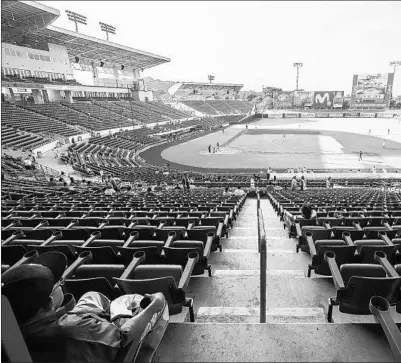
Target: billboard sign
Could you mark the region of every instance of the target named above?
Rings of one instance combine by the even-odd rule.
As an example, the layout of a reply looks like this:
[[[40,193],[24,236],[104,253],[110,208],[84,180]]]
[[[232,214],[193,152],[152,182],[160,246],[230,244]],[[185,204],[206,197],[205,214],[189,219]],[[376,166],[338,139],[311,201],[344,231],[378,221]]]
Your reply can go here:
[[[293,105],[296,107],[309,107],[313,106],[314,92],[308,91],[294,91],[293,96]]]
[[[329,113],[329,117],[332,118],[342,118],[343,116],[343,114],[341,113]]]
[[[328,118],[329,116],[329,114],[327,113],[315,113],[315,117],[318,118]]]
[[[268,118],[282,118],[283,116],[283,114],[281,113],[269,113],[268,116]]]
[[[299,118],[299,113],[285,113],[285,118]]]
[[[365,113],[361,112],[360,115],[360,117],[367,118],[374,118],[376,117],[376,113]]]
[[[342,91],[334,91],[333,100],[332,108],[342,108],[343,106],[344,96],[344,92]]]
[[[359,117],[359,113],[357,112],[345,112],[344,115],[344,117],[349,118],[355,118]]]
[[[287,108],[291,108],[293,103],[293,92],[291,91],[284,91],[282,92],[277,94],[277,96],[275,93],[274,106],[276,108],[281,108],[279,109]]]
[[[315,114],[313,113],[301,113],[301,118],[314,118],[315,116]]]
[[[351,108],[366,108],[370,106],[373,108],[384,108],[389,107],[390,98],[391,98],[394,77],[394,73],[379,73],[375,74],[370,74],[354,75],[351,99]]]
[[[330,91],[315,91],[314,94],[314,108],[318,109],[321,108],[325,109],[330,108],[332,107],[333,103],[334,96],[334,92]]]

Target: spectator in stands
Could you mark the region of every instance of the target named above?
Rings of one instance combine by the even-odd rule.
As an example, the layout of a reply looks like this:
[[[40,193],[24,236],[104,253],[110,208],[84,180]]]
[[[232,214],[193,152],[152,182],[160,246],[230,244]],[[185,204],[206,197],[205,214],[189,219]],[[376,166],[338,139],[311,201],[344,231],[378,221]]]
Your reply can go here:
[[[154,196],[156,195],[152,192],[152,188],[150,187],[148,187],[147,189],[147,193],[146,191],[145,196]]]
[[[157,184],[153,189],[153,191],[157,192],[161,192],[163,189],[160,184],[160,182],[157,182]]]
[[[291,181],[291,190],[296,190],[298,186],[298,184],[296,176],[293,176],[292,180]]]
[[[309,202],[305,202],[301,208],[302,217],[305,219],[311,219],[316,217],[316,211],[312,209],[312,207],[310,203]]]
[[[52,177],[49,179],[48,186],[57,186],[57,183],[55,182],[53,177]]]
[[[105,195],[106,195],[110,196],[115,194],[116,192],[112,185],[110,184],[108,184],[105,191]]]
[[[33,169],[32,165],[33,167],[31,159],[28,156],[26,159],[25,157],[24,164],[25,168],[28,170],[32,170]]]
[[[71,178],[70,176],[70,185],[76,185],[77,183],[72,176]]]
[[[112,302],[103,294],[96,292],[87,292],[76,302],[72,295],[63,293],[61,278],[67,266],[67,258],[61,253],[53,252],[49,254],[43,254],[31,263],[21,265],[15,268],[2,278],[2,293],[8,298],[26,343],[34,361],[63,362],[113,362],[121,349],[130,345],[138,332],[137,328],[145,322],[146,329],[139,332],[143,338],[155,327],[161,317],[168,320],[167,306],[163,294],[159,293],[144,296],[135,294],[131,295],[125,295],[128,304],[122,313],[124,317],[118,317],[112,322],[110,318],[110,306]]]
[[[72,191],[73,190],[69,187],[67,182],[63,182],[63,185],[62,190],[68,192]]]
[[[105,182],[104,174],[103,170],[100,170],[99,172],[102,182]]]
[[[332,182],[331,177],[327,177],[329,178],[326,180],[326,188],[328,189],[332,187]]]
[[[182,180],[182,182],[184,189],[190,190],[188,189],[190,189],[190,185],[187,174],[185,174]]]
[[[111,184],[115,191],[118,191],[119,189],[116,182],[112,177],[110,174],[107,179],[107,183],[110,184]]]
[[[237,196],[243,196],[245,193],[245,191],[240,188],[242,187],[238,186],[236,190],[234,191],[234,195]]]
[[[227,186],[226,188],[225,186],[225,189],[223,193],[224,196],[228,196],[234,194],[229,190],[231,189]]]
[[[270,181],[269,181],[267,186],[266,189],[267,192],[271,192],[274,191],[274,187],[272,182]]]
[[[305,191],[307,189],[306,180],[304,175],[302,175],[301,178],[301,191]]]

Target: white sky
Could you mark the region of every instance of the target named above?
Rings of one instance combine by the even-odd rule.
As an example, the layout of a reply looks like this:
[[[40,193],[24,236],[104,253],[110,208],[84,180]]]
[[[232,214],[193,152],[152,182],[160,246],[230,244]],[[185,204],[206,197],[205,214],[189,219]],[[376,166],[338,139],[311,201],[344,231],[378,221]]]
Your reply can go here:
[[[296,70],[292,62],[304,62],[300,72],[299,87],[308,90],[343,90],[349,94],[351,90],[353,73],[387,73],[393,71],[388,62],[401,59],[401,2],[381,1],[353,2],[319,2],[311,1],[255,2],[245,1],[229,2],[211,1],[207,2],[159,1],[40,1],[61,11],[61,16],[53,25],[73,30],[75,25],[67,20],[65,9],[72,10],[88,17],[88,26],[80,25],[80,32],[105,39],[105,34],[100,31],[99,21],[115,26],[117,35],[110,35],[110,41],[171,58],[171,62],[145,71],[143,75],[163,80],[207,82],[207,74],[214,74],[216,83],[244,83],[244,89],[261,90],[262,85],[274,86],[289,90],[295,89]],[[394,84],[394,95],[401,95],[401,66],[399,66]]]

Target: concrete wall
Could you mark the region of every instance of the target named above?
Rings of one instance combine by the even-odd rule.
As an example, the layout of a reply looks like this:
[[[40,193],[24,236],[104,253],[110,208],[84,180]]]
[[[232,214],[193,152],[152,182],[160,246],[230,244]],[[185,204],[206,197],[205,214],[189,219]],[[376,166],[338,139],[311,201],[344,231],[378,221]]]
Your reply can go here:
[[[73,73],[69,60],[66,47],[61,46],[49,43],[49,51],[33,49],[14,45],[7,43],[2,43],[2,59],[1,61],[2,67],[13,68],[24,70],[28,70],[32,72],[32,76],[34,76],[34,71],[40,71],[57,73],[72,75]],[[50,61],[41,60],[40,56],[50,57]],[[32,59],[32,56],[38,58],[40,59]]]

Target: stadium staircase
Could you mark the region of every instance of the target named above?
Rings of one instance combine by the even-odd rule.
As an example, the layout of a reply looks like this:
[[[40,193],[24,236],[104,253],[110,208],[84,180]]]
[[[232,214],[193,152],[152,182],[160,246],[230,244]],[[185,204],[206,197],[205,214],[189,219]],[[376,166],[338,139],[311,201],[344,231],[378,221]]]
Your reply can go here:
[[[194,298],[196,322],[191,324],[186,317],[183,322],[177,322],[172,318],[158,352],[157,361],[162,362],[262,361],[266,362],[289,361],[329,361],[390,362],[395,361],[387,341],[379,324],[375,324],[373,316],[356,316],[339,313],[338,308],[334,310],[334,323],[327,323],[325,315],[328,297],[336,295],[331,278],[313,276],[309,278],[305,277],[306,266],[310,261],[310,255],[295,252],[296,239],[288,238],[288,231],[284,229],[282,223],[267,199],[261,200],[267,238],[267,324],[259,324],[260,294],[259,286],[260,278],[259,272],[260,260],[258,246],[256,200],[248,198],[227,238],[222,240],[223,252],[214,252],[209,259],[213,269],[213,277],[201,276],[191,278],[187,295]]]

